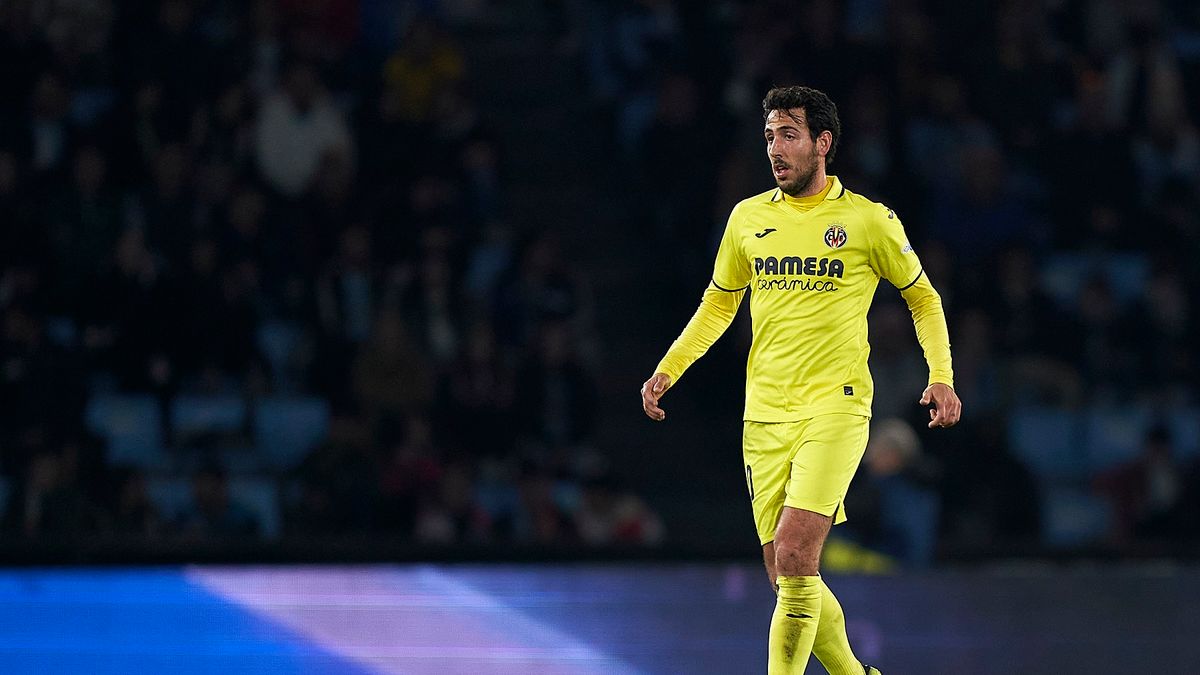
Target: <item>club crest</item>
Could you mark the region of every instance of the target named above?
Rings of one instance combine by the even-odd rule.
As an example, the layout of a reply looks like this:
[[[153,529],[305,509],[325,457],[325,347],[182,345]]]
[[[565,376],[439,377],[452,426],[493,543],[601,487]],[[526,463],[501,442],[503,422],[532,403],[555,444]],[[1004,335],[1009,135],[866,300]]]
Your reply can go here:
[[[824,241],[830,248],[841,248],[846,242],[847,238],[847,234],[845,230],[840,224],[835,223],[829,225],[824,235]]]

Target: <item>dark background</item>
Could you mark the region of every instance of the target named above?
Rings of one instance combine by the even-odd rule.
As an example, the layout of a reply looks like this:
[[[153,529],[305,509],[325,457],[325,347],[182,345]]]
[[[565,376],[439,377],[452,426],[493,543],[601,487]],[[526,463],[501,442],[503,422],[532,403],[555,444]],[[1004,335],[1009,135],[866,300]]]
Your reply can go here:
[[[876,397],[873,442],[847,502],[851,522],[837,531],[826,566],[855,571],[1007,558],[1186,557],[1200,553],[1200,411],[1196,397],[1200,166],[1200,10],[1191,2],[1000,2],[412,2],[373,0],[74,2],[8,1],[0,5],[0,556],[9,561],[736,556],[757,554],[740,464],[740,411],[748,324],[744,316],[664,400],[669,421],[657,426],[642,416],[636,391],[697,305],[731,205],[773,186],[763,151],[759,102],[770,85],[801,83],[826,90],[838,104],[844,132],[831,174],[898,211],[946,308],[965,420],[951,431],[928,432],[916,402],[927,376],[907,311],[894,288],[881,287],[870,317]]]

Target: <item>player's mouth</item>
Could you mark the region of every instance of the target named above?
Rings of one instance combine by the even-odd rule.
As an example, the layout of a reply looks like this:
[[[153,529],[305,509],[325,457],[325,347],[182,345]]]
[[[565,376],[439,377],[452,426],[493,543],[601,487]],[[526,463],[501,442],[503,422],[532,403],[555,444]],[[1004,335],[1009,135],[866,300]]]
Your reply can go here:
[[[790,168],[785,164],[773,164],[773,170],[774,176],[778,179],[783,179],[790,172]]]

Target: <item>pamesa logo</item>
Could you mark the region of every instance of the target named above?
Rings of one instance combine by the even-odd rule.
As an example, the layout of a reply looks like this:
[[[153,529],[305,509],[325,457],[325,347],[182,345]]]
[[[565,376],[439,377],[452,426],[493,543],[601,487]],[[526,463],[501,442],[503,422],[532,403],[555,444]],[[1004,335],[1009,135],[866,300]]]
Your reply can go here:
[[[822,292],[838,291],[838,287],[830,278],[843,278],[844,262],[838,258],[787,256],[778,258],[773,256],[754,258],[754,273],[759,276],[757,283],[757,290],[772,290]],[[827,279],[779,278],[768,278],[790,276],[824,277]]]

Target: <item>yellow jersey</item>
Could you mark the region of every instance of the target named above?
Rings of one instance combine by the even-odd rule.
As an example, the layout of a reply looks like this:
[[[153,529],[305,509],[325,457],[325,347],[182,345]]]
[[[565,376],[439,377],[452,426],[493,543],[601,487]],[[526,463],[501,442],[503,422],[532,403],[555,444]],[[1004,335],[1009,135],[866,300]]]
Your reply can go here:
[[[868,367],[869,351],[867,313],[881,277],[900,289],[914,315],[918,336],[930,367],[930,382],[952,383],[948,334],[939,297],[928,280],[897,215],[890,209],[846,189],[835,176],[831,176],[820,203],[791,198],[777,188],[741,201],[732,211],[717,253],[710,289],[693,320],[658,366],[675,381],[727,327],[745,290],[750,294],[753,340],[747,363],[745,419],[760,422],[788,422],[839,411],[869,416],[874,389]]]

